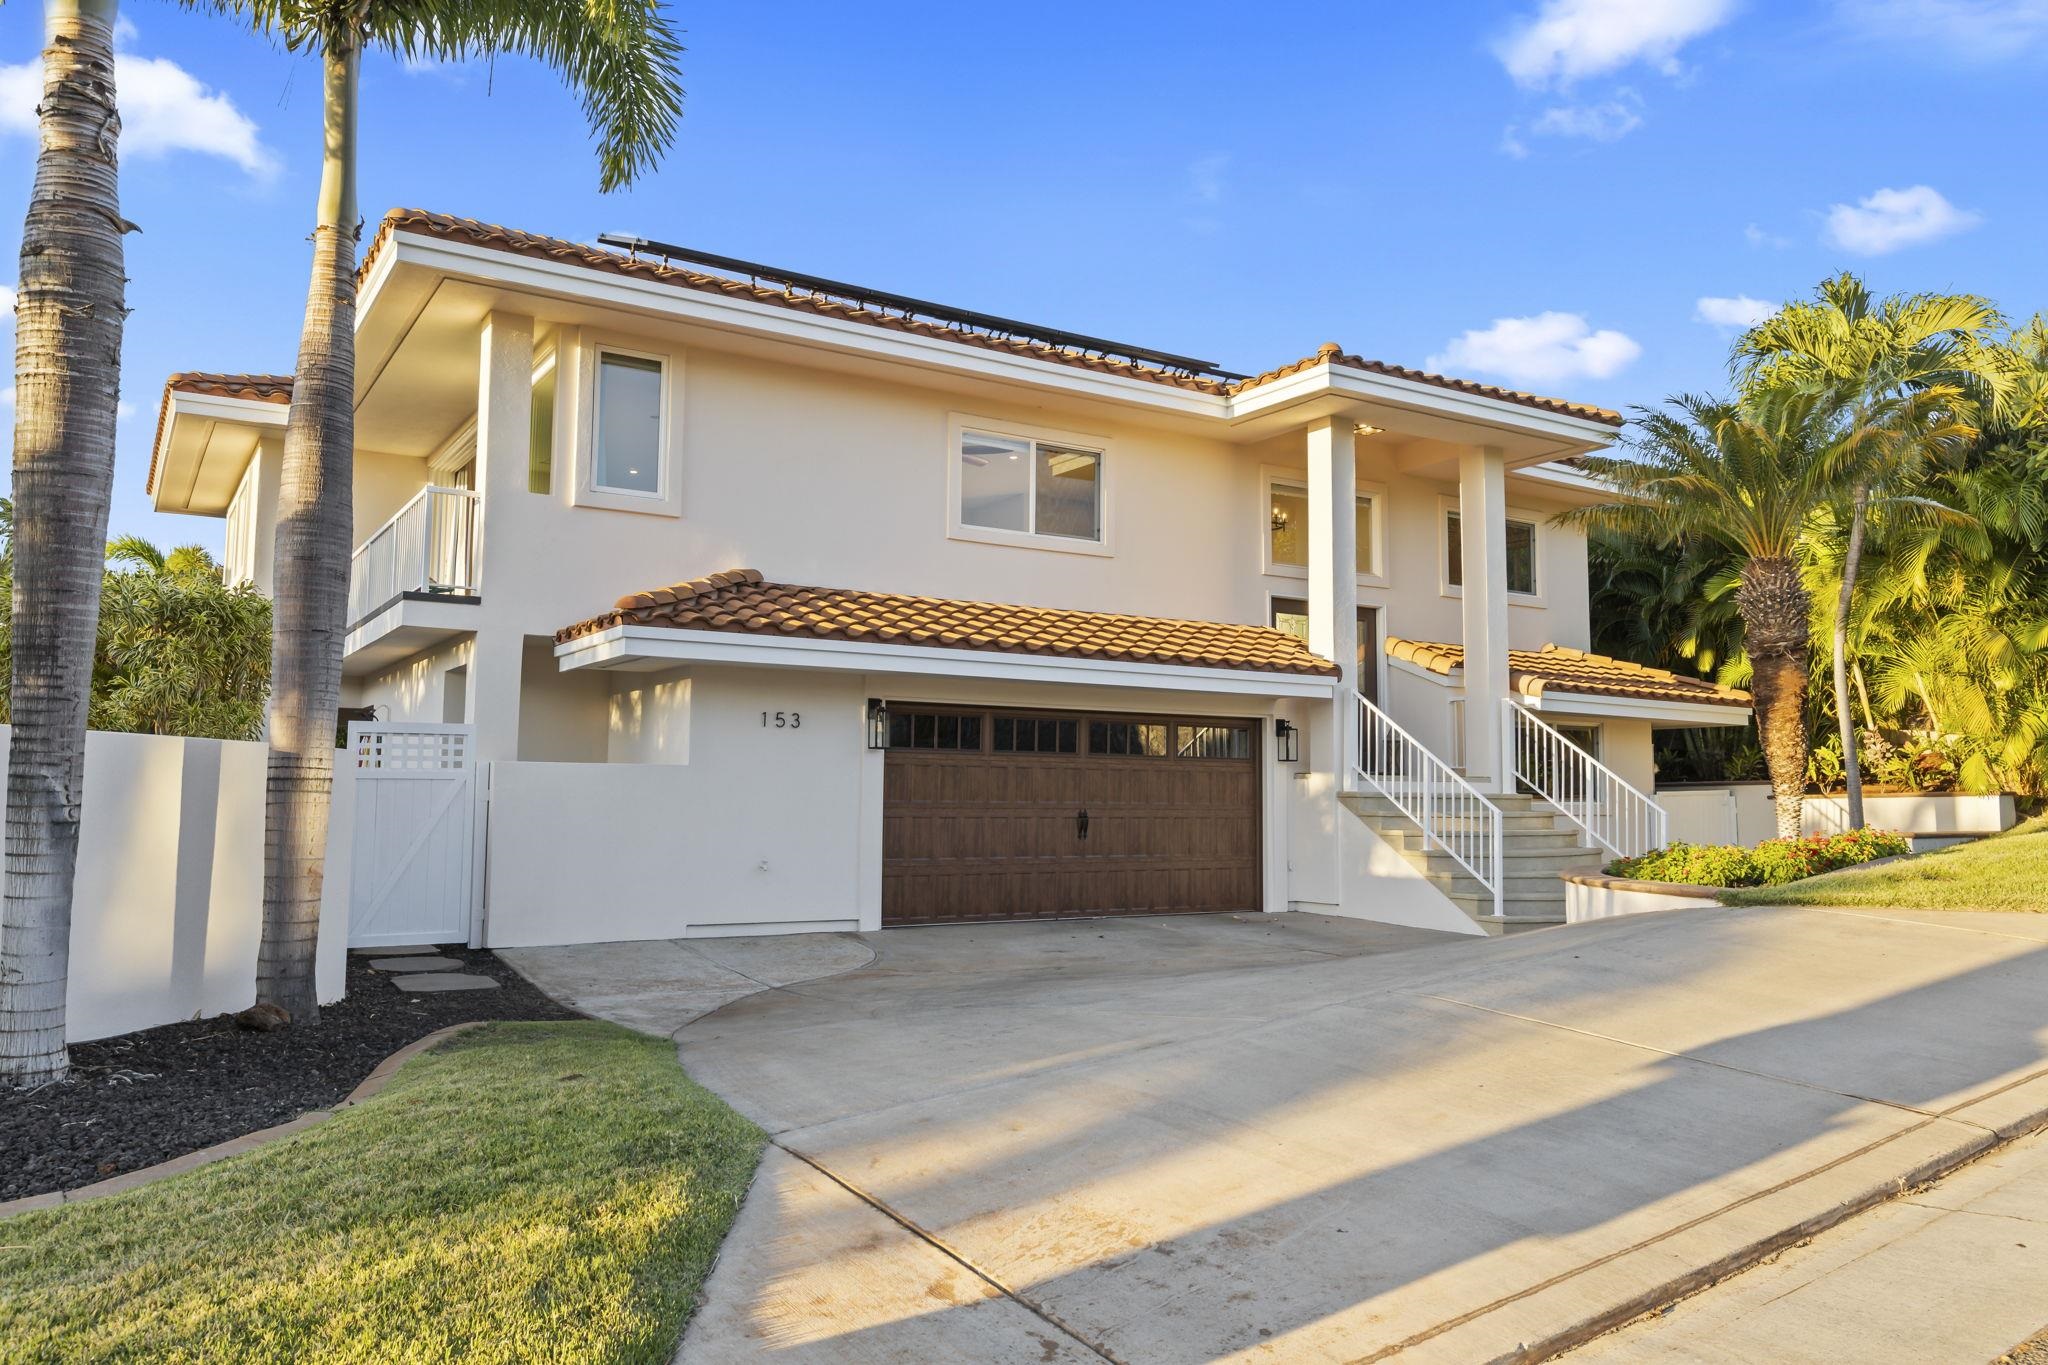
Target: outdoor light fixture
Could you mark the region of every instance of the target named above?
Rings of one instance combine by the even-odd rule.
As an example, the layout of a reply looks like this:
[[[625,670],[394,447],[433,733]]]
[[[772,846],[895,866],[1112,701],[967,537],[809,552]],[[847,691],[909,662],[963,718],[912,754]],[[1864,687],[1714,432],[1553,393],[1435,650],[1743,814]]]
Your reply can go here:
[[[885,702],[878,698],[870,698],[867,702],[867,714],[868,730],[867,747],[871,750],[886,750],[889,746],[889,717]]]
[[[1369,436],[1382,433],[1384,429],[1369,423],[1360,422],[1354,424],[1353,431],[1355,436]]]
[[[1283,763],[1292,763],[1299,760],[1299,729],[1286,719],[1275,719],[1275,747],[1276,761]]]

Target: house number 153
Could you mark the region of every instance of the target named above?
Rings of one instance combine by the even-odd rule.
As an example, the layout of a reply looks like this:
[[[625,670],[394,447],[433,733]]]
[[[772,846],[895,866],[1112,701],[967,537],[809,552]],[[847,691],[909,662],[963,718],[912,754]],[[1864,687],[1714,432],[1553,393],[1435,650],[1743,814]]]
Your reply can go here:
[[[801,727],[801,716],[799,712],[791,711],[762,711],[761,722],[764,728],[792,729]]]

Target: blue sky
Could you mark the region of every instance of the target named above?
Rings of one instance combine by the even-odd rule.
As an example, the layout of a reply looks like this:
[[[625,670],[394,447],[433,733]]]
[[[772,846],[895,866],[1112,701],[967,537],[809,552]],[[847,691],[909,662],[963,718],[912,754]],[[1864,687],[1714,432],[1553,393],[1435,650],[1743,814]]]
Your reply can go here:
[[[2046,304],[2037,166],[2048,0],[1472,0],[1452,5],[1343,4],[1287,13],[1188,0],[1173,6],[752,3],[684,4],[688,108],[663,168],[629,193],[601,197],[582,116],[548,73],[524,62],[411,71],[378,57],[363,76],[363,210],[423,206],[578,239],[621,230],[1260,370],[1334,341],[1366,355],[1620,407],[1719,384],[1732,328],[1755,304],[1804,294],[1826,273],[1853,267],[1881,291],[1968,288],[2023,316]],[[145,230],[129,239],[130,307],[113,530],[219,546],[220,522],[152,515],[142,489],[163,376],[174,369],[289,370],[295,350],[316,169],[319,77],[315,62],[166,4],[135,4],[123,12],[124,211]],[[20,0],[0,8],[0,255],[11,267],[31,175],[39,5]]]

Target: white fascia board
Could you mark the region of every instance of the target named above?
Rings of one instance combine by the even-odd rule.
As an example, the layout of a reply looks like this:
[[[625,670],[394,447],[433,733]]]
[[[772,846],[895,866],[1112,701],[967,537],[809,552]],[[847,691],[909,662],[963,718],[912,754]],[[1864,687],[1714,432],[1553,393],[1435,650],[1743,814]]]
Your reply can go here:
[[[1514,430],[1518,433],[1558,441],[1558,455],[1611,445],[1619,430],[1607,424],[1463,390],[1344,366],[1324,363],[1258,386],[1232,400],[1231,418],[1242,419],[1276,407],[1286,406],[1326,394],[1413,410],[1456,421]]]
[[[1744,726],[1750,722],[1749,708],[1733,704],[1690,703],[1597,695],[1546,688],[1540,694],[1519,693],[1519,701],[1535,710],[1556,715],[1579,715],[1646,720],[1656,724],[1692,727],[1703,726]]]
[[[396,232],[390,253],[423,268],[583,303],[612,306],[844,352],[855,352],[923,368],[960,372],[987,379],[1064,391],[1076,396],[1221,421],[1227,416],[1229,399],[1146,380],[1135,379],[788,308],[724,294],[682,288],[571,263],[520,256],[492,248]]]
[[[1541,464],[1518,468],[1515,472],[1520,479],[1605,497],[1619,497],[1618,493],[1612,484],[1574,469],[1556,464]]]
[[[876,674],[896,674],[1296,698],[1330,698],[1338,680],[1319,676],[925,647],[638,626],[617,626],[557,646],[558,667],[564,671],[636,660],[805,668]]]
[[[173,435],[179,421],[218,422],[264,428],[282,428],[287,425],[289,405],[236,397],[191,393],[172,390],[170,396],[168,419],[163,422],[152,450],[151,483],[145,490],[156,511],[163,476],[168,466]]]

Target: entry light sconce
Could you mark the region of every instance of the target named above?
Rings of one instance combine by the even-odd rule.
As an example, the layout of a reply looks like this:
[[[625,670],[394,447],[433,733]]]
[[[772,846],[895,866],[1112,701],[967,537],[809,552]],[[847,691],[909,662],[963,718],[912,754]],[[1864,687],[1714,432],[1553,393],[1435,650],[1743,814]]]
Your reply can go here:
[[[1275,719],[1275,747],[1276,761],[1283,763],[1291,763],[1299,761],[1299,729],[1286,719]]]
[[[1370,436],[1383,433],[1384,428],[1365,422],[1358,422],[1354,424],[1353,432],[1354,436]]]
[[[867,702],[867,747],[871,750],[886,750],[889,746],[889,716],[885,702],[878,698],[870,698]]]

